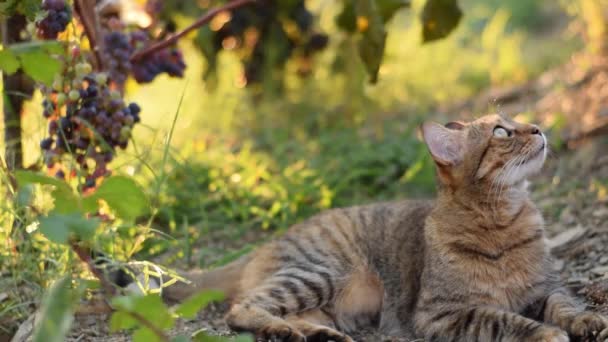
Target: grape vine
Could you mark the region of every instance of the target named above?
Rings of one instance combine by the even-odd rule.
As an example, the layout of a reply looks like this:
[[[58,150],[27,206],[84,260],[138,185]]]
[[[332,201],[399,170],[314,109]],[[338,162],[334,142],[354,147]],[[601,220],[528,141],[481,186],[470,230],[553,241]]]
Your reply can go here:
[[[141,107],[135,103],[125,104],[122,91],[129,77],[140,83],[152,82],[159,74],[165,73],[172,77],[182,77],[186,66],[181,51],[173,44],[147,54],[142,58],[130,61],[133,54],[164,38],[167,33],[155,25],[145,27],[131,27],[120,21],[120,8],[99,9],[101,28],[93,33],[82,6],[76,1],[75,9],[84,27],[85,35],[90,38],[91,50],[81,50],[78,43],[64,42],[66,53],[59,58],[63,66],[51,85],[42,87],[44,97],[42,114],[48,121],[48,135],[40,143],[45,164],[51,174],[62,179],[78,177],[81,190],[85,191],[96,187],[102,179],[110,174],[108,164],[114,159],[117,149],[126,149],[134,127],[140,120]],[[42,7],[44,16],[36,22],[37,36],[41,39],[54,40],[66,29],[72,18],[72,10],[64,0],[43,0]],[[159,13],[159,4],[147,6],[150,14]],[[94,69],[92,63],[98,48],[101,58]],[[101,48],[95,45],[96,41],[93,36],[102,42]],[[160,20],[152,21],[160,25]]]
[[[199,32],[197,42],[200,49],[207,60],[209,67],[206,73],[207,76],[214,74],[217,55],[221,50],[236,51],[241,58],[243,65],[242,80],[245,85],[252,86],[261,82],[266,75],[271,75],[275,71],[284,69],[287,62],[291,60],[296,62],[298,75],[304,77],[309,75],[312,69],[314,54],[322,50],[328,45],[329,36],[314,26],[314,16],[306,6],[304,0],[284,2],[271,0],[257,2],[252,6],[239,8],[224,14],[208,26],[202,28]]]

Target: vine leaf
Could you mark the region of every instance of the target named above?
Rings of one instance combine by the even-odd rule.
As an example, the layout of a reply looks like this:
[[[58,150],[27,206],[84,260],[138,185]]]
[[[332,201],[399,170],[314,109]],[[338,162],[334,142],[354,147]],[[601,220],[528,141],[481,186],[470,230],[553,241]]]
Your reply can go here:
[[[377,82],[377,76],[383,56],[387,33],[386,33],[383,20],[375,1],[373,0],[357,0],[355,10],[357,16],[356,21],[356,25],[358,30],[362,36],[358,44],[359,54],[366,68],[371,83]]]
[[[47,52],[37,49],[36,50],[24,52],[18,55],[21,61],[21,65],[25,73],[37,81],[46,85],[50,85],[54,78],[55,74],[59,73],[62,67],[61,62],[51,56]]]
[[[67,183],[56,178],[30,171],[19,170],[15,172],[15,178],[20,185],[33,184],[50,185],[54,187],[51,193],[54,201],[54,207],[53,211],[57,213],[64,214],[75,213],[80,212],[80,207],[78,204],[78,199],[70,187]]]
[[[42,1],[36,0],[9,0],[0,3],[0,15],[7,17],[9,17],[17,13],[26,16],[28,20],[33,20],[38,12],[40,11]]]
[[[411,4],[409,0],[376,0],[377,5],[382,18],[384,23],[388,22],[400,8],[409,8]]]
[[[146,213],[149,208],[148,198],[135,181],[130,178],[122,176],[114,176],[105,180],[97,189],[94,194],[84,199],[83,204],[86,211],[94,211],[98,206],[98,200],[102,200],[107,203],[110,208],[115,211],[118,216],[126,220],[134,220],[139,216]]]
[[[171,314],[158,295],[151,294],[144,296],[123,296],[112,298],[112,305],[117,311],[113,313],[110,322],[110,331],[116,331],[126,329],[136,328],[133,334],[133,341],[138,342],[157,341],[159,337],[152,329],[156,328],[160,331],[173,327],[176,319]],[[154,327],[146,326],[141,320],[154,324]],[[139,321],[136,317],[140,317]]]
[[[47,216],[39,219],[40,226],[39,227],[41,233],[51,241],[61,244],[65,244],[69,241],[71,236],[75,236],[81,240],[89,241],[94,235],[95,231],[99,224],[99,220],[92,218],[89,219],[85,218],[79,214],[60,214],[52,212]]]
[[[12,74],[18,70],[20,65],[19,61],[10,49],[5,49],[0,52],[0,70],[1,70],[8,75]]]
[[[337,25],[344,30],[350,33],[354,33],[357,28],[357,16],[355,12],[355,5],[353,1],[347,1],[344,5],[341,13],[336,18]],[[387,23],[400,8],[408,8],[411,4],[409,0],[375,0],[379,12],[382,19],[383,23]]]
[[[73,313],[84,287],[79,286],[75,289],[70,288],[71,280],[71,276],[66,276],[55,282],[46,294],[42,302],[41,316],[35,329],[33,342],[59,342],[64,341],[73,320]]]
[[[18,3],[20,12],[28,18],[29,20],[33,20],[38,12],[40,11],[42,2],[38,0],[19,0]]]
[[[199,311],[204,308],[213,301],[219,301],[224,299],[224,294],[220,291],[211,290],[207,290],[193,296],[181,304],[176,308],[175,313],[185,318],[190,319],[194,318]]]
[[[434,41],[445,37],[456,28],[462,16],[462,12],[458,5],[457,0],[427,0],[427,1],[422,12],[421,18],[423,26],[422,34],[424,43]]]
[[[336,22],[337,26],[350,33],[354,33],[356,29],[356,16],[355,9],[353,1],[347,1],[344,5],[342,11],[336,18]]]

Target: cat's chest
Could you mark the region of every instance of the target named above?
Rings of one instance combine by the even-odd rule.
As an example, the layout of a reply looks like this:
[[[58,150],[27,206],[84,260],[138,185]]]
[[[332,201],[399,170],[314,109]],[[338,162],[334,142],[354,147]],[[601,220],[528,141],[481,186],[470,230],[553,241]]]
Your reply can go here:
[[[489,304],[515,311],[519,311],[542,291],[542,284],[546,282],[548,275],[547,259],[541,241],[516,251],[508,251],[498,257],[479,257],[470,259],[467,267],[463,270],[473,293],[479,293],[481,298]]]

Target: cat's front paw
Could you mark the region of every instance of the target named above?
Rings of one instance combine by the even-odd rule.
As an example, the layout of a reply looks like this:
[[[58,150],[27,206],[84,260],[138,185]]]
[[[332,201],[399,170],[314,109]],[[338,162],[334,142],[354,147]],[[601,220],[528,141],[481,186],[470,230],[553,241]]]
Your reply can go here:
[[[568,332],[573,336],[580,338],[585,338],[592,341],[596,340],[604,342],[604,339],[596,339],[601,335],[605,335],[605,331],[608,327],[608,319],[600,314],[593,312],[583,312],[575,317],[570,325]]]
[[[558,328],[547,326],[543,326],[538,329],[535,334],[528,340],[534,342],[569,342],[570,340],[566,332]]]

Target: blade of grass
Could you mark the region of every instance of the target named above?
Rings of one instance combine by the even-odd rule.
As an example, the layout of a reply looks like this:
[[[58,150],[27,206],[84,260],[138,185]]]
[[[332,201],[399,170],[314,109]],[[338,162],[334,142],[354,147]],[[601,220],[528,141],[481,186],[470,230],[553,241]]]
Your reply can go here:
[[[186,81],[182,92],[178,104],[165,144],[163,152],[163,156],[159,174],[159,176],[156,181],[154,192],[154,196],[152,204],[154,208],[151,216],[149,220],[150,226],[158,211],[158,207],[160,192],[165,181],[167,177],[165,167],[168,159],[170,147],[177,120],[180,112],[183,101],[188,84],[188,82]]]

